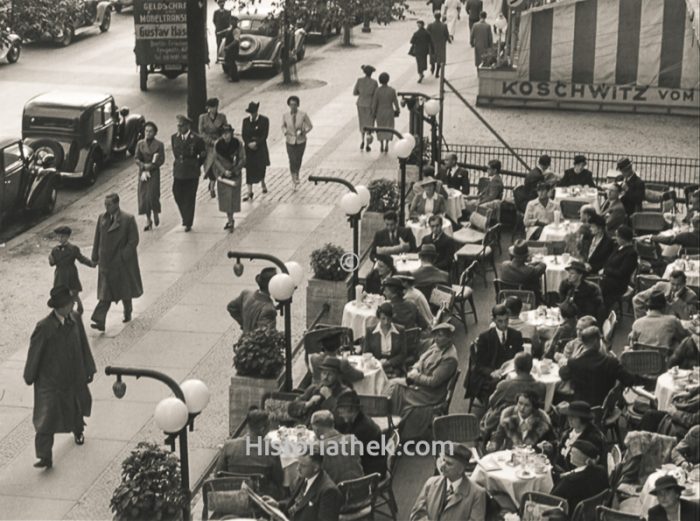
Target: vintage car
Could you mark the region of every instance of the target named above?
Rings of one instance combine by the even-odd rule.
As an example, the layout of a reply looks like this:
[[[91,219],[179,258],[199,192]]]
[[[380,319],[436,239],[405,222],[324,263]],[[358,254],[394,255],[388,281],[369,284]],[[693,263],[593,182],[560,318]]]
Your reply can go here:
[[[118,108],[112,96],[108,94],[89,92],[52,91],[32,98],[24,106],[22,122],[22,138],[40,156],[50,151],[55,157],[55,165],[61,177],[84,180],[88,184],[93,184],[99,171],[105,163],[114,157],[125,153],[134,154],[137,141],[144,136],[145,119],[142,115],[130,114],[127,107]]]
[[[0,27],[0,59],[6,59],[8,63],[16,63],[19,59],[21,52],[22,40],[18,35],[13,33],[10,29],[4,30]]]
[[[133,7],[134,1],[135,0],[111,0],[111,3],[112,7],[117,13],[121,13],[122,9],[128,7]]]
[[[33,150],[16,137],[10,139],[0,139],[0,229],[4,220],[11,215],[28,210],[50,213],[54,209],[57,197],[57,178],[55,168],[44,168],[37,163],[37,157]]]
[[[27,24],[32,28],[22,35],[27,39],[32,41],[47,40],[62,46],[69,46],[76,35],[96,27],[102,32],[108,31],[111,24],[111,14],[112,8],[109,0],[63,0],[63,14],[58,18],[50,16],[45,16],[32,20],[26,20]]]

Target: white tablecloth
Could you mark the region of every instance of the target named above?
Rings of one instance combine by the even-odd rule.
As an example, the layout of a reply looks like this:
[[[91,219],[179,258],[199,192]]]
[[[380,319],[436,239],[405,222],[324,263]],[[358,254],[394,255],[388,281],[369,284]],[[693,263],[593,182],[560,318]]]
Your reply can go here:
[[[453,221],[457,222],[461,218],[462,214],[462,210],[466,208],[463,195],[461,191],[453,188],[447,188],[448,198],[446,202],[447,204],[447,214]]]
[[[302,454],[301,447],[306,444],[312,443],[315,439],[315,435],[313,431],[305,428],[297,432],[297,428],[288,428],[282,427],[268,433],[264,438],[272,443],[280,443],[280,460],[284,473],[284,486],[291,486],[295,483],[299,476],[298,469],[298,458]]]
[[[686,261],[679,259],[674,262],[669,264],[666,268],[663,277],[666,280],[670,279],[670,274],[675,270],[680,270],[685,272],[687,279],[687,285],[696,287],[700,285],[700,261]]]
[[[407,221],[407,225],[412,231],[416,240],[416,243],[419,247],[421,243],[424,236],[430,235],[431,231],[426,218],[424,225],[421,221],[415,222],[411,220]],[[450,236],[452,236],[453,231],[452,226],[449,220],[443,217],[443,232]]]
[[[420,261],[418,258],[417,254],[401,254],[399,255],[391,255],[394,261],[394,265],[397,273],[412,273],[416,271],[421,265]]]
[[[560,284],[567,278],[567,273],[565,269],[572,257],[568,254],[561,255],[533,255],[532,262],[542,262],[546,265],[547,269],[545,273],[546,291],[549,292],[558,292]]]
[[[509,495],[515,505],[520,505],[524,494],[532,491],[544,493],[549,493],[553,487],[553,482],[550,469],[542,474],[536,474],[532,477],[521,479],[515,474],[522,468],[509,466],[505,462],[510,459],[510,451],[500,451],[483,456],[482,461],[488,465],[495,464],[499,465],[501,469],[487,471],[478,464],[472,475],[472,480],[492,492],[503,492]]]
[[[379,322],[376,317],[377,305],[369,306],[363,303],[358,305],[355,300],[347,303],[344,307],[341,325],[352,329],[354,339],[364,337],[366,328],[374,326]]]
[[[353,383],[353,388],[358,394],[379,396],[384,394],[389,383],[389,380],[384,371],[380,362],[372,357],[373,364],[368,364],[363,360],[363,356],[359,355],[352,355],[347,358],[353,366],[363,371],[364,375],[363,380]]]
[[[658,504],[657,497],[649,493],[654,488],[657,478],[670,474],[675,475],[683,470],[677,468],[671,464],[667,464],[661,469],[656,471],[650,475],[644,485],[640,494],[640,502],[642,506],[640,514],[646,517],[648,510]],[[686,481],[684,485],[687,489],[683,491],[681,498],[692,501],[696,503],[700,503],[700,482],[696,481]]]
[[[535,326],[541,338],[551,338],[561,321],[561,316],[558,308],[547,308],[546,312],[546,316],[540,316],[539,309],[530,310],[521,313],[519,318],[528,324]]]
[[[550,361],[547,371],[545,373],[541,360],[534,359],[531,374],[536,380],[545,384],[546,388],[545,402],[543,406],[544,411],[549,411],[552,405],[554,395],[557,383],[561,381],[559,374],[559,365]],[[512,378],[516,376],[512,360],[506,363],[506,368],[507,378]]]
[[[572,201],[579,201],[593,206],[596,210],[596,212],[600,213],[600,208],[598,198],[598,193],[597,188],[587,187],[557,187],[555,191],[555,203],[559,205],[563,200]]]
[[[658,410],[665,411],[669,411],[674,394],[684,391],[687,386],[692,385],[690,378],[692,371],[688,370],[674,368],[661,375],[657,379],[654,393],[658,403]],[[697,377],[694,382],[697,384]]]
[[[563,241],[569,234],[576,233],[581,224],[580,222],[573,221],[561,221],[558,226],[553,223],[546,226],[543,229],[539,240],[544,242],[557,241]]]

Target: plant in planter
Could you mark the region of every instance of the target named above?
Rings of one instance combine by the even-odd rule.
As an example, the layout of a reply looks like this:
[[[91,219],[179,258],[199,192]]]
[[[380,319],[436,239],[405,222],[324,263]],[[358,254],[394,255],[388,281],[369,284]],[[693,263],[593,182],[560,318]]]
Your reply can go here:
[[[363,214],[361,222],[360,241],[360,251],[363,252],[369,248],[376,232],[383,228],[383,215],[386,211],[393,210],[397,210],[400,202],[400,194],[397,182],[386,178],[372,180],[367,187],[370,193],[370,201],[367,209]]]
[[[115,490],[109,504],[117,521],[177,520],[181,518],[181,511],[187,500],[182,489],[180,464],[176,455],[161,448],[156,443],[141,442],[122,463],[122,481]]]
[[[260,378],[276,378],[284,365],[284,334],[273,329],[263,327],[244,334],[240,337],[233,347],[234,353],[233,364],[239,376],[248,376]]]
[[[330,305],[330,309],[323,319],[323,323],[340,324],[342,320],[343,307],[347,301],[348,289],[346,282],[349,273],[343,269],[341,261],[346,251],[339,246],[329,243],[312,252],[310,261],[314,276],[308,281],[307,290],[307,326],[312,323],[326,303]]]
[[[311,255],[311,266],[314,273],[314,278],[329,281],[343,281],[349,274],[342,268],[341,261],[342,257],[346,253],[344,249],[339,246],[328,243],[321,248],[314,250]]]

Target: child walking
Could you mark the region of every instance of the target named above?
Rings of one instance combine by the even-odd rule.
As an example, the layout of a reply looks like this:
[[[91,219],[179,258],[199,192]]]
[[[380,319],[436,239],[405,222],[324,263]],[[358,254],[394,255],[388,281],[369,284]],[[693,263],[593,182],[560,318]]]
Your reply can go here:
[[[82,289],[77,268],[75,264],[76,260],[85,265],[93,268],[97,265],[92,260],[82,255],[79,248],[69,242],[72,231],[70,227],[66,226],[61,226],[54,230],[59,242],[57,246],[53,248],[49,256],[49,264],[56,267],[54,275],[54,288],[60,286],[64,286],[68,287],[76,302],[77,306],[77,313],[83,314],[83,306],[79,294]]]

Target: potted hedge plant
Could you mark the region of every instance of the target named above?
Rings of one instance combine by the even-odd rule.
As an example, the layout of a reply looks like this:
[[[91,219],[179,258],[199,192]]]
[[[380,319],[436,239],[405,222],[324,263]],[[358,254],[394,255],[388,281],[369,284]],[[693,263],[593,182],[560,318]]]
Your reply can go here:
[[[370,247],[375,233],[383,228],[383,214],[387,211],[391,210],[398,211],[400,196],[399,188],[397,182],[384,178],[372,180],[367,187],[370,193],[370,201],[368,207],[363,214],[361,223],[360,244],[360,250],[362,254]]]
[[[260,406],[264,395],[269,392],[274,392],[280,389],[284,379],[285,351],[284,334],[272,328],[262,327],[243,334],[233,346],[233,365],[236,373],[232,376],[229,391],[229,430],[231,435],[247,415],[251,405]]]
[[[343,269],[341,262],[347,251],[339,246],[329,243],[312,252],[310,261],[314,276],[308,280],[306,306],[307,328],[313,322],[325,303],[330,304],[330,309],[323,319],[322,323],[335,324],[341,324],[343,309],[348,299],[348,288],[346,280],[350,273]]]
[[[116,521],[150,521],[156,519],[165,521],[182,519],[182,509],[188,501],[182,489],[180,462],[176,455],[151,442],[140,442],[127,458],[122,463],[121,482],[112,495],[110,506]]]

